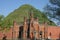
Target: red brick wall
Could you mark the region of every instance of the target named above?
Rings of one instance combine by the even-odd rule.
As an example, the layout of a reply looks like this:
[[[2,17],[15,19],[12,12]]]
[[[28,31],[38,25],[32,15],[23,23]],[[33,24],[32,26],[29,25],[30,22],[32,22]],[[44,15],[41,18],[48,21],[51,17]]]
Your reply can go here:
[[[44,26],[45,28],[45,38],[49,38],[47,37],[51,35],[51,39],[59,39],[60,27],[56,26],[48,26],[47,24],[46,28],[44,25],[40,25],[40,32],[42,29],[43,35],[42,35],[44,39]]]
[[[60,31],[60,27],[56,26],[52,26],[41,24],[34,24],[34,27],[31,27],[31,28],[30,32],[32,30],[33,31],[35,27],[35,30],[39,31],[39,32],[42,31],[42,38],[44,38],[44,27],[45,29],[45,38],[48,38],[48,35],[49,37],[51,32],[51,38],[54,39],[58,39],[60,34],[59,35]],[[4,29],[4,32],[1,32],[0,30],[0,39],[2,39],[4,35],[4,33],[7,37],[7,39],[12,38],[12,28],[14,29],[13,32],[13,38],[18,38],[19,34],[19,24],[18,26],[16,22],[14,22],[14,26],[15,27],[11,27],[9,31],[7,33]],[[41,36],[37,34],[39,34],[40,33],[36,34],[37,36],[35,37]],[[26,27],[25,28],[26,30]],[[39,29],[40,30],[38,30],[38,29]],[[32,31],[32,33],[33,33],[33,32]],[[32,38],[32,35],[31,36]]]
[[[7,38],[8,39],[12,39],[12,36],[14,37],[13,38],[17,38],[19,33],[19,25],[16,24],[16,22],[14,22],[14,26],[13,26],[7,31],[5,28],[4,31],[0,31],[0,38],[1,40],[4,36],[5,34]],[[13,34],[12,33],[13,31]]]
[[[60,28],[60,27],[57,27],[52,26],[48,27],[48,36],[51,31],[51,38],[55,39],[59,38]]]

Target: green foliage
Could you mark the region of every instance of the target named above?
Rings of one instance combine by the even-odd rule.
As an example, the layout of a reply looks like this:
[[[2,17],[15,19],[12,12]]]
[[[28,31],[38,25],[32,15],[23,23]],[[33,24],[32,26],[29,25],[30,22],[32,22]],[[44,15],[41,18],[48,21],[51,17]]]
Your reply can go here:
[[[23,5],[9,14],[7,17],[5,17],[2,23],[3,25],[3,27],[7,27],[8,29],[12,24],[13,26],[13,21],[15,20],[18,24],[22,23],[24,20],[25,15],[29,20],[29,12],[32,11],[33,11],[34,17],[38,17],[39,21],[39,23],[43,23],[45,20],[46,22],[51,21],[47,18],[48,17],[44,15],[46,14],[44,14],[37,9],[30,5],[26,4],[24,5]],[[52,21],[53,25],[56,25],[53,23]]]
[[[0,26],[2,26],[2,22],[4,17],[3,15],[0,15]]]
[[[2,15],[0,15],[0,22],[3,20],[4,16]]]
[[[58,20],[57,25],[60,25],[60,0],[49,0],[50,4],[46,5],[45,10],[45,11],[48,15],[50,18],[54,18],[54,19]]]

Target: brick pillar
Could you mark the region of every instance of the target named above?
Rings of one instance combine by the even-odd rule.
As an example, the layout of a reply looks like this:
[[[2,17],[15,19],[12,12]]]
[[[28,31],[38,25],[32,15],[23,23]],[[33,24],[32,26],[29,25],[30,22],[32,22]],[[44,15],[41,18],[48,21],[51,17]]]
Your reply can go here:
[[[17,23],[16,22],[16,21],[13,22],[12,33],[13,39],[17,38],[16,39],[18,38],[19,31],[19,27]]]
[[[48,32],[48,26],[46,21],[44,24],[44,37],[45,39],[48,38],[48,34],[47,36]]]
[[[39,27],[38,18],[36,18],[34,22],[34,27],[35,31],[34,29],[35,33],[34,34],[36,35],[34,35],[36,39],[39,39]]]
[[[23,38],[26,39],[27,37],[27,32],[28,26],[26,17],[24,17],[24,22],[23,33]]]
[[[34,36],[33,33],[34,31],[32,23],[30,25],[30,37],[32,40]]]
[[[33,39],[34,35],[33,34],[34,30],[33,23],[34,20],[33,15],[33,11],[31,11],[30,14],[30,38]]]

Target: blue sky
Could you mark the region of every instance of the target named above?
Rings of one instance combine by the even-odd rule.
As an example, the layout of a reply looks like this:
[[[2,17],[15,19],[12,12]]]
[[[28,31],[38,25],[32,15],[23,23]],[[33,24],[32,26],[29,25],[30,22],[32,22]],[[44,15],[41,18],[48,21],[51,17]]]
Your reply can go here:
[[[42,11],[44,6],[49,3],[48,0],[0,0],[0,14],[6,16],[11,12],[18,8],[22,5],[25,4],[29,4]]]

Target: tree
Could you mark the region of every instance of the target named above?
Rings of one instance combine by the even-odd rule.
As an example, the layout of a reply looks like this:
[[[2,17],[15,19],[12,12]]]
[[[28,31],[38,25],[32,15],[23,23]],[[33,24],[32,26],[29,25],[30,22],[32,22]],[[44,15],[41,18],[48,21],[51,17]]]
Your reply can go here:
[[[0,15],[0,25],[4,17],[3,15]]]
[[[44,9],[46,13],[46,14],[50,19],[54,19],[58,20],[57,24],[60,25],[60,0],[49,0],[50,4],[47,4],[45,8]]]
[[[3,20],[4,16],[2,15],[0,15],[0,22]]]

